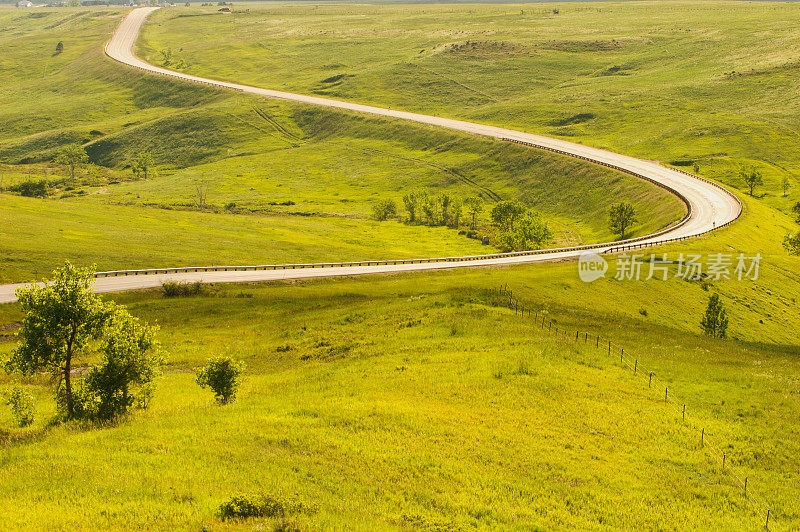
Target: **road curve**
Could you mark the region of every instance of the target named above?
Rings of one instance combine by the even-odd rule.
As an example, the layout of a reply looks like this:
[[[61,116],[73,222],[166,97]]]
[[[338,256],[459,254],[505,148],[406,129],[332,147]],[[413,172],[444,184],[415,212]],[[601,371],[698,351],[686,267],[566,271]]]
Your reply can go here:
[[[686,203],[688,214],[682,221],[664,230],[634,240],[642,246],[700,235],[731,223],[741,214],[741,205],[734,195],[720,186],[692,175],[651,162],[562,140],[492,126],[317,97],[271,90],[184,74],[151,65],[135,56],[133,48],[141,28],[149,14],[159,8],[147,7],[134,9],[126,16],[106,45],[105,52],[109,57],[124,64],[152,73],[257,95],[417,122],[503,140],[521,143],[602,164],[650,181],[671,191]],[[96,292],[109,292],[158,287],[166,280],[212,282],[243,282],[370,274],[440,269],[474,266],[492,266],[571,259],[576,258],[586,247],[539,251],[534,254],[496,254],[476,257],[427,259],[422,262],[402,261],[385,261],[381,264],[329,265],[334,267],[271,266],[242,268],[238,271],[221,268],[185,268],[181,272],[147,271],[148,275],[127,275],[101,276],[95,281]],[[15,301],[14,289],[22,284],[0,285],[0,303]],[[620,246],[620,241],[590,246],[597,254],[612,251]]]

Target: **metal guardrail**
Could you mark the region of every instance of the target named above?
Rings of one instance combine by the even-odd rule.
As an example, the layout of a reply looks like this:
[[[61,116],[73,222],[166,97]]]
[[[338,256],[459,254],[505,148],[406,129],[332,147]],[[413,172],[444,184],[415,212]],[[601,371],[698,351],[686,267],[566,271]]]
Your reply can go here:
[[[676,170],[720,188],[735,199],[740,208],[736,218],[719,226],[695,235],[670,238],[652,241],[654,237],[671,232],[685,224],[691,218],[692,212],[691,206],[687,199],[677,191],[663,184],[628,169],[559,150],[526,142],[509,139],[502,140],[530,146],[585,160],[617,170],[651,182],[668,190],[683,200],[687,207],[687,214],[676,223],[655,233],[638,237],[615,243],[606,243],[516,252],[505,252],[479,255],[410,259],[378,260],[320,263],[275,264],[244,266],[200,266],[148,269],[107,271],[94,273],[96,277],[104,277],[205,272],[234,271],[253,271],[322,268],[334,268],[414,264],[448,263],[457,262],[473,262],[486,260],[582,251],[605,248],[603,253],[614,253],[685,240],[692,238],[729,225],[741,215],[742,209],[741,204],[736,196],[720,185],[681,170]]]

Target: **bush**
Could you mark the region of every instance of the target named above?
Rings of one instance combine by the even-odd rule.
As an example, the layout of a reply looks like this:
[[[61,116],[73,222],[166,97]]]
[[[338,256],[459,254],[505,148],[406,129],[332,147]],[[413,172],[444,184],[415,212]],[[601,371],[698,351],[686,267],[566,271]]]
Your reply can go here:
[[[227,404],[235,398],[241,379],[244,368],[244,364],[236,361],[228,357],[216,357],[211,359],[205,367],[198,370],[196,380],[197,384],[204,388],[208,387],[212,389],[219,404]]]
[[[188,283],[189,282],[168,281],[162,283],[161,287],[163,295],[168,298],[179,297],[187,297],[199,295],[202,293],[202,286],[200,282]]]
[[[250,496],[240,495],[231,498],[220,506],[219,511],[219,515],[223,520],[234,519],[244,519],[254,517],[284,517],[288,514],[302,512],[310,509],[298,502],[289,500],[279,499],[271,496],[263,495]]]
[[[152,383],[158,373],[161,362],[158,352],[158,343],[155,339],[156,328],[143,325],[126,311],[118,308],[108,320],[105,333],[101,341],[100,351],[102,355],[101,364],[91,368],[83,384],[82,410],[85,417],[96,420],[109,420],[128,411],[131,407],[146,408],[152,396]]]
[[[16,186],[10,189],[16,191],[21,195],[25,197],[46,197],[48,194],[48,188],[46,180],[29,180],[23,182]]]
[[[396,203],[392,200],[383,200],[373,205],[373,217],[378,221],[384,221],[397,214],[397,208]]]
[[[15,420],[20,427],[26,427],[30,425],[34,422],[34,414],[33,397],[25,393],[20,387],[14,387],[8,395],[7,404],[11,406],[11,411]]]

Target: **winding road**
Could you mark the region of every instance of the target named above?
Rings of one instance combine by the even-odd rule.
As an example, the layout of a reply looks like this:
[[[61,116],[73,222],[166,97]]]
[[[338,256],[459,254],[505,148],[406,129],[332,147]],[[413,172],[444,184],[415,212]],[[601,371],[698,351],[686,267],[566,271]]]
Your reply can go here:
[[[116,61],[151,73],[262,96],[417,122],[450,129],[524,144],[601,164],[645,179],[665,188],[681,198],[687,206],[687,216],[679,222],[659,232],[627,241],[531,252],[483,255],[467,257],[449,257],[415,260],[397,260],[317,265],[271,265],[240,267],[195,267],[113,272],[100,272],[95,284],[97,293],[159,287],[164,280],[212,282],[242,282],[370,274],[465,267],[503,265],[573,259],[587,249],[602,253],[618,250],[624,244],[644,246],[666,241],[697,236],[729,224],[740,216],[742,206],[734,195],[718,185],[695,176],[651,162],[562,140],[486,125],[311,96],[277,91],[194,76],[154,66],[136,57],[132,49],[148,14],[159,8],[134,8],[123,20],[105,47],[105,53]],[[15,301],[14,290],[19,284],[0,285],[0,303]]]

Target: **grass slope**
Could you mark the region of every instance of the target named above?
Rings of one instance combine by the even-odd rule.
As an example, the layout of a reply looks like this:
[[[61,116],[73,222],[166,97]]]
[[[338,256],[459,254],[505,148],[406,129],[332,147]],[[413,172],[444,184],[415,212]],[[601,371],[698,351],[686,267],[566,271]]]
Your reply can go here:
[[[551,6],[542,4],[321,6],[254,4],[230,17],[197,7],[158,11],[144,31],[139,52],[155,62],[161,49],[172,48],[188,63],[187,72],[262,86],[473,120],[576,140],[645,158],[690,165],[697,161],[704,176],[744,189],[738,166],[754,164],[765,173],[764,201],[786,211],[800,195],[798,135],[797,4],[764,2],[620,3],[564,4],[555,15]],[[780,185],[785,176],[792,182],[792,197],[784,199]],[[208,37],[201,40],[191,38],[197,31]]]
[[[194,264],[271,262],[471,254],[487,249],[453,231],[367,222],[373,202],[386,197],[399,201],[407,190],[417,187],[469,196],[519,198],[546,215],[556,236],[556,245],[613,239],[606,225],[605,212],[612,199],[628,199],[643,216],[635,231],[640,234],[662,228],[681,216],[682,204],[663,190],[599,167],[514,146],[425,127],[252,98],[140,74],[102,57],[101,44],[122,15],[120,10],[66,9],[46,11],[8,11],[0,15],[11,31],[0,37],[6,71],[0,105],[0,180],[6,188],[30,178],[42,178],[58,185],[57,192],[48,200],[21,199],[0,194],[7,230],[0,241],[7,264],[0,272],[0,282],[31,279],[54,268],[63,258],[97,263],[100,269]],[[64,143],[83,143],[93,163],[109,166],[110,170],[80,170],[78,183],[68,183],[62,170],[48,167],[53,155]],[[151,150],[160,168],[150,180],[133,182],[126,166],[129,159],[142,148]],[[30,68],[46,56],[49,69],[41,73]],[[197,186],[205,190],[207,205],[198,208]],[[177,246],[191,230],[198,230],[193,242]],[[63,40],[65,52],[52,56],[57,40]],[[127,241],[124,248],[115,244],[115,239]],[[153,209],[194,213],[157,212]]]
[[[258,493],[296,499],[313,510],[288,517],[302,528],[458,530],[472,528],[750,528],[764,521],[729,474],[724,474],[691,427],[705,427],[706,441],[724,449],[736,474],[748,477],[752,497],[764,497],[781,527],[798,523],[796,457],[797,348],[698,338],[695,311],[680,316],[657,303],[666,291],[675,301],[696,299],[701,287],[671,280],[667,291],[622,287],[633,293],[612,311],[603,308],[602,292],[574,280],[574,264],[540,267],[243,286],[214,286],[202,297],[167,301],[152,293],[117,295],[140,316],[159,323],[170,362],[151,410],[105,428],[61,427],[10,432],[13,442],[0,450],[5,473],[1,476],[0,514],[10,526],[25,528],[31,515],[47,528],[219,527],[216,507],[233,495]],[[601,347],[558,339],[492,302],[482,289],[496,286],[500,280],[518,288],[514,295],[542,310],[561,327],[611,338],[670,389],[670,397],[688,403],[689,423],[663,402],[663,388],[652,389]],[[219,352],[232,354],[249,365],[240,399],[229,407],[214,407],[210,394],[197,388],[188,369]],[[28,386],[37,394],[40,419],[53,409],[46,390],[35,378]],[[732,324],[735,334],[751,335],[759,328],[750,321]],[[68,495],[75,504],[57,513],[47,510]],[[252,529],[261,519],[225,524],[232,529]],[[567,305],[553,297],[566,291],[577,304]],[[13,307],[3,308],[3,320],[14,320]],[[17,500],[37,501],[20,513]],[[651,309],[647,319],[636,312],[641,306]]]

